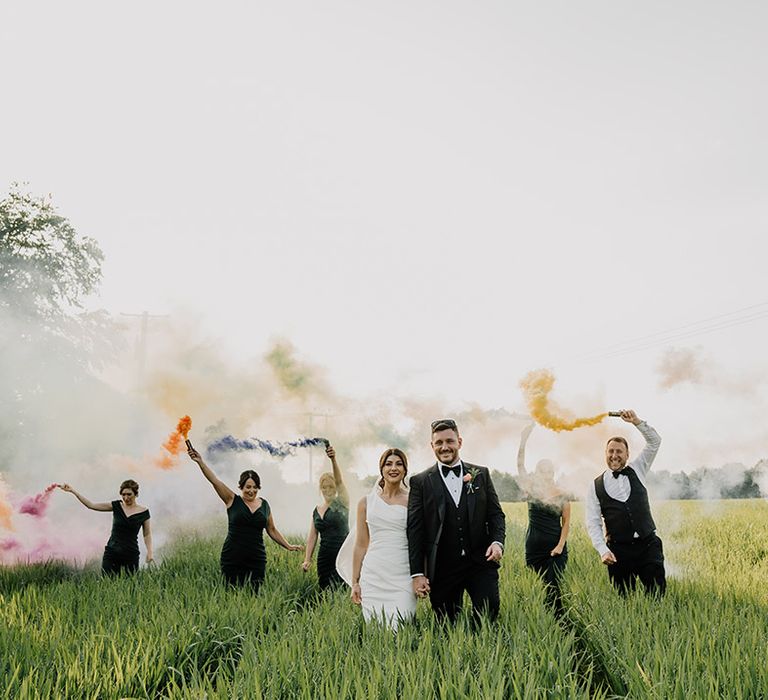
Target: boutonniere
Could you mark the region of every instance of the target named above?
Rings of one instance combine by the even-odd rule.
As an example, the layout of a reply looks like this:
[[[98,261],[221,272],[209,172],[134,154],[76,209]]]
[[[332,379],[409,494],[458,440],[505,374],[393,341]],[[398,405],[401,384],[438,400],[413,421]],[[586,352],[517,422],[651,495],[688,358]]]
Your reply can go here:
[[[477,488],[475,481],[480,472],[479,468],[469,468],[463,478],[463,480],[467,487],[467,492],[470,494],[474,493]]]

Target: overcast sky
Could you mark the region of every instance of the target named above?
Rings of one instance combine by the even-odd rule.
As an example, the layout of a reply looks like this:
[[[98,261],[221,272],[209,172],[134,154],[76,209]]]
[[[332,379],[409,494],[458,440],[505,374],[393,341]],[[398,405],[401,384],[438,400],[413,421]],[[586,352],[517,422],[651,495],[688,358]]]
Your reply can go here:
[[[604,397],[605,408],[636,407],[666,438],[660,465],[671,469],[767,457],[768,222],[768,58],[765,47],[768,6],[763,2],[347,2],[140,3],[8,2],[0,8],[2,84],[0,187],[26,180],[33,192],[48,193],[80,232],[96,238],[106,255],[102,293],[92,304],[119,312],[194,315],[236,363],[263,352],[273,337],[289,337],[302,357],[326,368],[336,387],[351,395],[444,396],[448,407],[475,400],[485,407],[524,408],[517,382],[530,369],[548,365],[557,375],[560,401],[577,409],[579,397]],[[666,382],[658,367],[668,358],[699,368]]]

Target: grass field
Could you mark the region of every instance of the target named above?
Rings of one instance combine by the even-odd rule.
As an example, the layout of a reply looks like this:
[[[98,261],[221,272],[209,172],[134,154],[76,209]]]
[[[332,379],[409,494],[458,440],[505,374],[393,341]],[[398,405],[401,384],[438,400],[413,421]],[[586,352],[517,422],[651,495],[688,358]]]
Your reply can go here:
[[[471,632],[466,619],[448,630],[436,624],[427,603],[420,603],[416,621],[395,635],[374,625],[366,626],[344,590],[319,596],[313,576],[300,572],[300,557],[268,545],[268,577],[259,595],[226,589],[219,580],[218,557],[223,532],[205,540],[180,537],[166,550],[163,565],[129,578],[102,580],[95,567],[77,571],[59,563],[0,570],[0,693],[7,698],[607,698],[768,698],[768,504],[760,500],[715,503],[671,502],[657,504],[654,510],[664,540],[670,580],[667,595],[660,601],[638,594],[620,599],[609,586],[605,570],[587,539],[578,505],[564,585],[566,618],[558,621],[546,605],[538,579],[522,565],[526,514],[524,504],[507,504],[508,539],[501,579],[502,610],[497,624]]]

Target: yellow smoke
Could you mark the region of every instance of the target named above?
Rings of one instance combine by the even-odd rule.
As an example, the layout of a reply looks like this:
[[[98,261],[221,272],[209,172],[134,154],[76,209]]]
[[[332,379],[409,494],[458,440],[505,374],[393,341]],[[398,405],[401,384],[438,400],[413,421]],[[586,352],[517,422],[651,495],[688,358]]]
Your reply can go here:
[[[548,400],[556,378],[549,370],[541,369],[531,372],[522,379],[520,383],[524,393],[529,412],[536,422],[552,431],[570,431],[581,427],[597,425],[609,414],[602,413],[592,417],[570,419],[560,415],[561,411]]]
[[[6,488],[1,475],[0,476],[0,527],[1,527],[7,530],[13,530],[12,521],[11,523],[12,508],[6,497]]]

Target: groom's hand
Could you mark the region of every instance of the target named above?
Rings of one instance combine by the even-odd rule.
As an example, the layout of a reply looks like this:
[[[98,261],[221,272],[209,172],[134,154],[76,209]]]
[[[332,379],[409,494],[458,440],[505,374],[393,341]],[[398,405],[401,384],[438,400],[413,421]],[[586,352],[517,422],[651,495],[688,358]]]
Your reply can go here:
[[[412,583],[414,592],[417,597],[422,598],[426,597],[430,590],[429,582],[426,576],[417,576],[412,579]]]
[[[496,543],[492,543],[488,548],[486,552],[486,557],[487,561],[497,562],[501,559],[503,552],[502,548]]]

